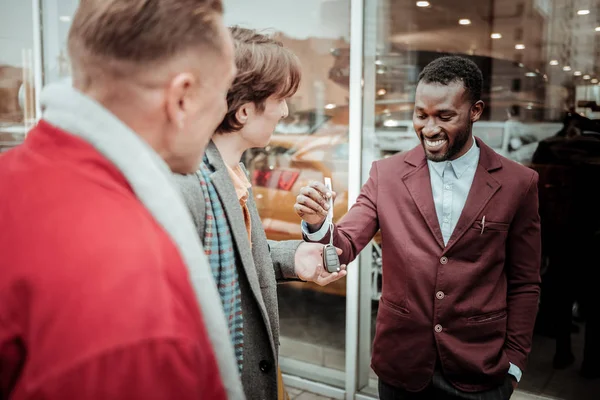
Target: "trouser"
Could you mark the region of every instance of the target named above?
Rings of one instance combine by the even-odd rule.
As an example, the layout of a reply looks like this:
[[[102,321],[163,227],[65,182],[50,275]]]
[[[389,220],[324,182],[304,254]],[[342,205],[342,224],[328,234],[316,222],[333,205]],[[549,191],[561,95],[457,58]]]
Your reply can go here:
[[[436,369],[431,383],[421,392],[411,392],[391,386],[380,380],[379,381],[379,396],[380,400],[456,400],[460,399],[473,400],[509,400],[513,392],[512,379],[509,374],[502,385],[492,389],[481,392],[464,392],[455,388],[445,379],[440,371]]]

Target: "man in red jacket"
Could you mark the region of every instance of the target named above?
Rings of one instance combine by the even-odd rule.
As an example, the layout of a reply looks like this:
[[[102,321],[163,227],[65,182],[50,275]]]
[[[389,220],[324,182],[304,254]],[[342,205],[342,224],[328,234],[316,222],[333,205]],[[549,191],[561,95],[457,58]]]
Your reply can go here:
[[[415,97],[414,128],[422,144],[414,149],[373,163],[369,178],[355,204],[334,229],[334,245],[342,250],[341,263],[349,263],[381,229],[383,260],[383,285],[373,346],[372,367],[380,379],[379,390],[381,399],[508,399],[522,374],[530,351],[539,294],[541,249],[536,172],[500,156],[472,134],[472,126],[481,116],[485,105],[481,102],[482,74],[476,64],[462,57],[444,57],[431,62],[420,75]],[[320,182],[301,189],[295,209],[304,220],[305,239],[328,242],[330,225],[325,223],[327,197],[332,195]]]
[[[165,0],[157,3],[138,0],[83,0],[73,20],[69,40],[74,86],[58,85],[45,88],[41,98],[45,116],[22,145],[0,157],[0,399],[89,400],[243,399],[243,392],[216,287],[190,217],[172,179],[172,171],[185,173],[197,170],[205,146],[227,109],[225,96],[235,73],[232,39],[223,24],[221,0]]]

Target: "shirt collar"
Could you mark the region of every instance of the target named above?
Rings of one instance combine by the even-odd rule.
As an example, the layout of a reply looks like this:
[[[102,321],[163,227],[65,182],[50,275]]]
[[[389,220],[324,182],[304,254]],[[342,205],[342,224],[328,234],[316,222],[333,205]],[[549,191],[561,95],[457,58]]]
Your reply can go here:
[[[442,177],[447,165],[450,165],[450,169],[454,174],[457,179],[460,179],[463,174],[471,167],[475,167],[479,160],[480,149],[476,144],[475,138],[473,138],[473,143],[471,148],[463,155],[456,160],[448,161],[436,162],[428,160],[429,167],[434,169]]]
[[[245,202],[248,198],[249,194],[248,189],[252,186],[242,168],[238,165],[232,169],[230,166],[226,165],[230,176],[234,185],[235,190],[239,201],[243,201]]]

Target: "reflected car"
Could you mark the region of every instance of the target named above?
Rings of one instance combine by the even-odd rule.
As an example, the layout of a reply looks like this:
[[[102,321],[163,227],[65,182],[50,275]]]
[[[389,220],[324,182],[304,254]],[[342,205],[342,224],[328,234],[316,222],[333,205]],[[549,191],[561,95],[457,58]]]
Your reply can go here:
[[[293,117],[297,124],[305,124],[303,133],[294,132],[286,126],[287,122],[283,121],[277,129],[270,143],[266,148],[249,150],[244,156],[244,162],[249,172],[255,200],[267,237],[272,240],[293,240],[302,238],[301,220],[295,212],[293,207],[301,188],[313,181],[323,182],[325,177],[331,177],[333,189],[337,194],[334,204],[334,222],[338,221],[348,210],[348,163],[349,157],[348,126],[337,122],[340,118],[340,110],[317,115],[313,111],[299,113]],[[378,234],[373,242],[374,274],[373,278],[374,298],[378,299],[381,287],[381,264],[380,237]],[[346,280],[343,278],[325,287],[310,283],[289,283],[301,287],[305,287],[338,295],[345,295]]]
[[[252,150],[250,154],[246,154],[246,163],[252,184],[255,201],[268,239],[275,240],[293,240],[302,238],[301,220],[295,212],[293,207],[301,188],[313,181],[323,182],[324,177],[331,177],[333,188],[337,195],[334,205],[334,222],[344,215],[348,206],[347,184],[348,180],[348,144],[346,135],[322,136],[312,136],[287,134],[274,136],[269,146],[264,149]],[[334,294],[345,295],[345,278],[323,288],[311,283],[302,285],[308,285],[312,288]]]

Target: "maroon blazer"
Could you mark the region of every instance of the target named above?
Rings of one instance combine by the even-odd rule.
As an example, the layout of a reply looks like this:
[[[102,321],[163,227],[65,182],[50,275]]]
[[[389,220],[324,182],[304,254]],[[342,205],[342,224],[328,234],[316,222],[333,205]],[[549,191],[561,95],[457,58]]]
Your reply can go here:
[[[502,157],[478,139],[480,159],[465,206],[447,246],[444,245],[433,199],[427,162],[422,147],[375,162],[355,204],[334,229],[334,244],[343,250],[341,261],[347,263],[354,259],[380,228],[382,235],[383,265],[383,288],[377,317],[371,367],[382,380],[389,384],[411,391],[418,391],[429,385],[438,357],[445,377],[456,387],[464,391],[481,391],[503,384],[511,362],[524,371],[531,345],[540,289],[541,242],[537,184],[538,175],[535,171]],[[485,228],[482,233],[482,219],[485,215]]]

